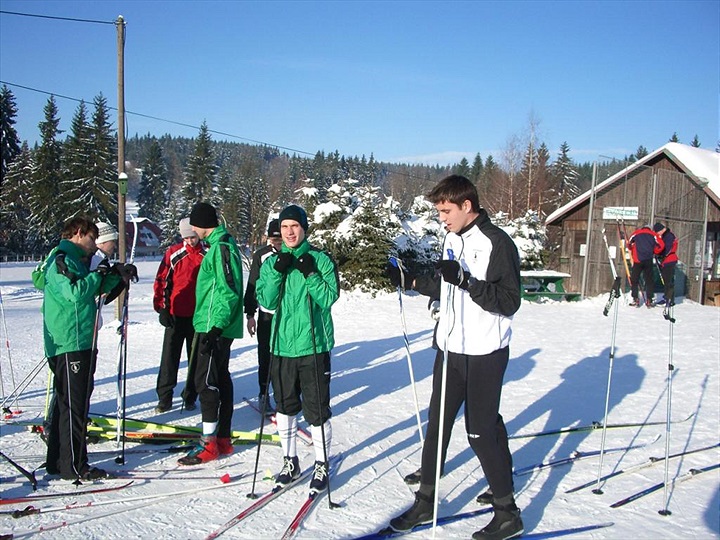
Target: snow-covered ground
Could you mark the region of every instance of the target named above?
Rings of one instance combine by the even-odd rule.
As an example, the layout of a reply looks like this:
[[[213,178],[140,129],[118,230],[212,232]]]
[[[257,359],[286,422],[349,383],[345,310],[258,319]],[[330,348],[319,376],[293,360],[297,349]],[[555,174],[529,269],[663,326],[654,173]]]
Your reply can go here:
[[[337,344],[333,352],[333,450],[346,456],[332,483],[332,500],[343,507],[330,510],[325,497],[299,530],[298,538],[348,539],[377,530],[413,502],[412,490],[401,479],[420,465],[420,446],[396,294],[343,294],[333,309]],[[603,420],[614,315],[603,317],[604,296],[579,302],[524,303],[516,317],[501,410],[511,435]],[[588,489],[569,495],[565,490],[598,477],[598,457],[514,478],[527,533],[613,521],[614,526],[581,535],[588,538],[707,538],[720,536],[720,472],[714,470],[669,489],[670,517],[657,514],[665,505],[663,489],[616,510],[608,505],[664,479],[664,463],[607,481],[600,496]],[[201,539],[251,502],[247,499],[257,451],[255,446],[238,447],[235,454],[196,470],[168,474],[165,479],[140,480],[119,492],[35,502],[39,508],[55,508],[71,502],[104,501],[212,487],[216,488],[160,499],[58,511],[17,519],[0,514],[0,533],[15,533],[96,515],[94,519],[43,534],[55,538],[118,538]],[[716,444],[720,437],[720,309],[685,301],[676,306],[673,350],[672,418],[688,420],[671,426],[670,453]],[[661,317],[661,309],[635,309],[620,303],[609,411],[609,423],[666,420],[670,324]],[[141,281],[132,287],[128,339],[127,416],[198,426],[199,411],[180,413],[178,396],[173,411],[154,416],[156,378],[163,332],[152,307],[152,284],[158,261],[139,261]],[[1,264],[0,279],[5,321],[0,358],[5,395],[43,359],[40,295],[30,284],[31,264]],[[466,441],[461,417],[454,427],[445,476],[440,484],[440,515],[476,509],[475,496],[486,488],[484,476]],[[432,323],[424,297],[408,295],[404,303],[421,416],[426,419],[434,352],[431,348]],[[664,456],[666,428],[662,425],[607,430],[606,449],[651,443],[646,447],[605,454],[602,474]],[[601,447],[601,430],[556,436],[514,439],[510,442],[516,468]],[[233,428],[243,430],[257,430],[260,418],[240,398],[257,395],[256,342],[247,336],[233,344],[231,364],[236,399]],[[107,307],[99,339],[100,356],[91,408],[94,413],[116,414],[117,334],[113,308]],[[223,535],[228,538],[279,538],[307,493],[298,487]],[[92,464],[105,468],[155,471],[176,466],[177,455],[157,452],[130,453],[137,446],[127,443],[126,465],[115,465],[114,441],[90,446]],[[0,424],[2,451],[31,470],[42,463],[45,449],[40,437],[18,426]],[[47,379],[45,368],[24,391],[17,406],[25,419],[42,415]],[[279,446],[262,446],[256,492],[265,493],[272,484],[263,478],[280,469],[282,456]],[[720,451],[716,449],[670,461],[669,477],[719,462]],[[6,462],[0,460],[0,495],[4,498],[29,494],[31,489]],[[486,515],[438,527],[436,538],[468,538],[490,519]],[[38,470],[39,493],[74,489],[71,483],[55,479],[48,485]],[[299,443],[301,467],[313,461],[312,450]],[[224,485],[218,479],[225,473],[242,477]],[[26,507],[22,504],[2,506],[0,511]],[[428,530],[413,537],[431,537]]]

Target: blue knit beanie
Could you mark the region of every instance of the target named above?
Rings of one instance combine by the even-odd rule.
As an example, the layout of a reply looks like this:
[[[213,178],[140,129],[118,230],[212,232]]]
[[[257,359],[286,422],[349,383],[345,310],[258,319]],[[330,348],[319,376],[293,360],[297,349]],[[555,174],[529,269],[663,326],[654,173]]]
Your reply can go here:
[[[281,226],[284,220],[292,220],[298,222],[306,232],[308,228],[308,222],[307,215],[304,209],[297,205],[291,205],[282,210],[279,216],[279,222]]]

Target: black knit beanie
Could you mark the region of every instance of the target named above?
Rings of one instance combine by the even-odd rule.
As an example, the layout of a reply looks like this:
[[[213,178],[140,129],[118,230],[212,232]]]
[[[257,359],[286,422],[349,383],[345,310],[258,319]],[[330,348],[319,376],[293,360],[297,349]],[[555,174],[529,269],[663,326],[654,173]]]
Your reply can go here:
[[[307,215],[304,209],[297,205],[291,205],[282,210],[279,217],[280,226],[284,220],[293,220],[299,223],[306,232],[308,228],[308,222]]]
[[[217,214],[215,208],[210,204],[203,202],[198,202],[193,207],[190,216],[190,225],[202,228],[216,228],[219,224]]]

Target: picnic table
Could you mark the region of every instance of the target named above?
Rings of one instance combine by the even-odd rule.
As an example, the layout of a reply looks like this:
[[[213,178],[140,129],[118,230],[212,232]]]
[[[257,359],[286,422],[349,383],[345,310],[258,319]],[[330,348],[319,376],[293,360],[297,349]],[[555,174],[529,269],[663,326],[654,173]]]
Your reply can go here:
[[[523,290],[522,297],[530,300],[544,297],[554,299],[571,301],[578,300],[582,294],[573,292],[567,292],[564,287],[563,282],[564,279],[570,277],[570,274],[549,270],[527,270],[520,272]]]

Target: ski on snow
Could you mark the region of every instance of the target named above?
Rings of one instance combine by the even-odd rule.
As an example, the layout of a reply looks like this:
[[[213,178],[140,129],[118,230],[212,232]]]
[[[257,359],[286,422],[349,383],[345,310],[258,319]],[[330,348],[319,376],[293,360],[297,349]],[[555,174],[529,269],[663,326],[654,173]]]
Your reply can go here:
[[[522,434],[515,434],[508,437],[510,439],[529,438],[564,434],[569,433],[591,431],[604,429],[602,422],[595,421],[588,425],[574,426],[548,430],[538,432]],[[606,429],[629,428],[662,425],[666,425],[666,420],[661,421],[627,423],[607,424]],[[679,420],[671,421],[672,424],[684,423],[692,418],[695,413],[692,413],[688,416]]]
[[[310,433],[304,429],[302,427],[298,426],[297,434],[299,438],[305,445],[309,446],[313,445],[312,437]],[[259,414],[263,414],[262,413],[256,404],[246,397],[242,397],[243,401],[245,402]],[[275,414],[271,414],[273,415],[267,416],[273,424],[277,427],[277,423],[276,419]]]
[[[310,513],[315,506],[327,491],[316,493],[310,493],[290,524],[285,531],[282,537],[282,540],[288,540],[294,537],[302,522]],[[328,480],[334,476],[343,459],[343,455],[338,455],[331,458],[329,465],[329,473]]]
[[[565,493],[573,493],[594,485],[600,482],[604,482],[610,479],[623,474],[635,472],[642,469],[650,467],[660,462],[664,462],[666,457],[650,457],[648,461],[631,466],[625,469],[617,470],[607,474],[597,479],[585,483],[572,488],[565,491]],[[713,449],[719,447],[720,443],[716,443],[716,444],[696,449],[676,453],[668,455],[668,459],[671,459]]]
[[[227,521],[222,525],[207,536],[206,540],[214,539],[218,537],[222,534],[265,506],[270,502],[298,484],[302,481],[310,476],[314,469],[314,465],[304,470],[296,480],[284,487],[275,486],[272,490],[261,496],[249,506]]]
[[[60,492],[39,494],[18,497],[4,498],[0,499],[0,505],[16,504],[54,498],[69,497],[74,497],[84,495],[101,493],[121,490],[128,487],[134,483],[132,480],[123,484],[86,489],[79,489],[71,491]]]
[[[74,503],[53,507],[38,507],[30,505],[23,509],[17,510],[0,511],[0,514],[9,515],[16,519],[25,516],[75,509],[103,506],[120,503],[126,503],[140,501],[150,501],[170,497],[175,497],[187,494],[195,494],[201,492],[225,488],[230,486],[231,482],[221,484],[188,489],[177,491],[148,494],[101,501],[90,501],[82,503]]]
[[[618,501],[610,505],[611,508],[617,508],[625,505],[638,499],[661,489],[665,486],[664,481],[656,484]],[[720,468],[720,463],[713,465],[700,468],[692,468],[687,472],[677,477],[670,482],[672,486],[695,477],[703,473],[711,471]]]
[[[585,452],[575,451],[568,457],[550,461],[535,464],[515,469],[512,473],[516,476],[520,476],[534,472],[534,471],[571,463],[583,459],[599,455],[601,454],[602,450],[595,450]],[[604,451],[605,454],[621,452],[645,447],[657,441],[660,437],[659,435],[651,441],[647,443],[636,445],[606,449]]]

